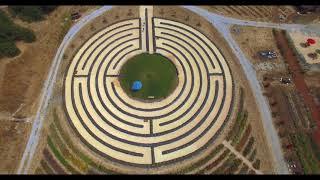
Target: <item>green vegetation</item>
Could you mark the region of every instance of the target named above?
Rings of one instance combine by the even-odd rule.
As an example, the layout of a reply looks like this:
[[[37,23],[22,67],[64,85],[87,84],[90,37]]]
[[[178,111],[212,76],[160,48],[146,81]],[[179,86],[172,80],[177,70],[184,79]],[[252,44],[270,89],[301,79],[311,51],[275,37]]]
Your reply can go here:
[[[142,99],[148,99],[148,96],[154,96],[154,99],[157,99],[166,97],[173,91],[176,86],[178,81],[176,68],[172,62],[163,56],[159,54],[153,54],[143,53],[134,57],[125,63],[121,69],[120,74],[120,83],[125,92],[131,96]],[[131,89],[133,82],[138,80],[142,82],[142,88],[139,90],[134,92]]]
[[[34,33],[30,30],[17,25],[13,23],[11,19],[1,10],[0,11],[0,26],[1,24],[0,33],[0,58],[5,57],[12,57],[16,56],[20,54],[20,50],[16,47],[15,42],[18,41],[23,41],[29,43],[35,41],[35,37]]]
[[[204,168],[197,172],[197,174],[204,174],[204,172],[208,171],[219,165],[219,163],[223,161],[230,153],[230,150],[228,149],[226,149],[218,158],[211,163],[204,167]]]
[[[239,106],[239,112],[242,112],[243,110],[244,103],[244,99],[245,97],[244,92],[242,87],[240,87],[240,92],[239,97],[240,95]]]
[[[239,108],[235,123],[234,123],[232,128],[228,133],[227,137],[226,138],[227,141],[231,141],[231,143],[233,146],[239,142],[245,129],[247,121],[248,113],[247,111],[243,109],[244,103],[244,94],[242,86],[240,89],[240,92]]]
[[[233,126],[232,130],[231,130],[229,135],[228,133],[227,140],[230,141],[231,139],[231,143],[233,146],[238,143],[244,132],[246,126],[248,114],[249,113],[245,110],[244,112],[239,112],[237,115],[236,121],[234,125]]]
[[[225,160],[221,166],[220,166],[215,170],[214,171],[212,174],[224,174],[225,170],[229,168],[229,167],[233,165],[236,157],[234,154],[230,154],[230,155],[226,161]]]
[[[61,124],[60,124],[58,115],[56,111],[56,109],[53,114],[54,121],[54,125],[55,125],[58,131],[63,139],[65,143],[79,158],[92,167],[104,173],[111,174],[119,174],[119,172],[116,172],[112,170],[106,168],[100,164],[95,163],[95,162],[82,152],[78,149],[76,147],[69,137],[62,128]]]
[[[244,131],[244,132],[241,137],[237,144],[235,149],[238,151],[241,151],[243,147],[249,138],[249,137],[251,133],[251,125],[249,124]]]
[[[320,162],[320,149],[313,138],[309,136],[311,146],[314,153],[318,161]]]
[[[249,168],[246,164],[243,164],[243,167],[240,169],[239,174],[246,174],[248,172]]]
[[[55,129],[54,124],[51,124],[50,127],[50,132],[51,138],[54,144],[56,144],[58,149],[60,150],[63,156],[66,160],[70,162],[75,166],[82,172],[87,172],[88,170],[88,165],[84,162],[79,159],[75,154],[73,154],[68,150],[63,141],[59,136],[57,130],[56,132],[56,127]]]
[[[60,36],[59,34],[59,39],[62,40],[65,35],[66,35],[68,31],[71,27],[73,22],[72,21],[69,13],[66,13],[62,18],[62,28]]]
[[[248,160],[252,162],[255,158],[256,157],[257,149],[254,149],[250,155],[248,159]]]
[[[255,162],[251,165],[256,169],[260,169],[260,160],[259,159],[255,160]]]
[[[45,160],[41,160],[40,163],[46,174],[54,174],[54,170],[50,167],[49,166],[48,164]]]
[[[38,167],[35,171],[35,174],[45,174],[43,170],[44,169],[42,169]]]
[[[47,138],[48,144],[55,157],[60,161],[62,165],[66,167],[66,169],[72,173],[73,174],[80,174],[80,172],[79,172],[72,167],[69,163],[67,160],[66,162],[66,160],[55,146],[52,141],[51,137],[49,135]]]
[[[317,159],[313,153],[311,145],[310,138],[303,132],[296,132],[298,133],[290,134],[290,137],[291,141],[294,145],[294,148],[305,173],[308,174],[320,173],[319,161]]]
[[[46,15],[53,11],[56,7],[57,6],[9,6],[9,12],[14,16],[16,16],[20,18],[21,20],[29,22],[38,21],[43,20],[45,15]]]
[[[252,136],[249,140],[249,141],[245,147],[242,154],[244,155],[242,156],[247,156],[251,151],[253,147],[254,143],[254,141],[255,141],[253,137]]]
[[[212,150],[209,154],[209,155],[201,159],[193,164],[190,165],[183,169],[178,171],[177,173],[179,174],[183,174],[187,172],[189,172],[205,164],[217,155],[224,147],[224,145],[222,144],[220,144]]]
[[[234,174],[238,169],[242,162],[242,160],[237,158],[238,159],[234,159],[232,163],[229,164],[228,168],[225,169],[224,174]]]

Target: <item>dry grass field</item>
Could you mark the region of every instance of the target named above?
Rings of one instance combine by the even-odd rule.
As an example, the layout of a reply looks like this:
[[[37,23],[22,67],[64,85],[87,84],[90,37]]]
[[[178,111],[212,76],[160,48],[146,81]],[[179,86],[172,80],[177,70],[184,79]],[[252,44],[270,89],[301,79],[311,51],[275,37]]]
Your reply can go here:
[[[18,164],[22,154],[30,131],[31,125],[30,120],[34,115],[38,107],[38,98],[40,97],[43,84],[47,76],[47,73],[57,49],[66,31],[70,26],[71,22],[63,20],[73,11],[78,11],[82,14],[91,9],[96,8],[93,6],[65,6],[59,7],[48,16],[46,20],[38,22],[28,23],[24,22],[19,19],[14,19],[15,23],[33,30],[37,39],[34,43],[28,44],[18,42],[17,46],[22,51],[20,55],[11,59],[7,58],[0,59],[0,113],[1,121],[0,132],[2,140],[0,142],[0,153],[4,156],[1,156],[0,172],[5,173],[14,171]],[[11,135],[7,137],[7,134],[10,129]],[[8,143],[10,143],[10,149],[9,147]]]
[[[219,6],[201,6],[204,8],[208,10],[209,11],[229,17],[245,20],[250,20],[266,22],[272,22],[276,23],[283,22],[290,23],[292,18],[291,17],[296,14],[296,13],[295,9],[291,6],[255,6],[251,5],[247,6],[236,6],[232,5],[228,6],[221,6],[217,5]]]

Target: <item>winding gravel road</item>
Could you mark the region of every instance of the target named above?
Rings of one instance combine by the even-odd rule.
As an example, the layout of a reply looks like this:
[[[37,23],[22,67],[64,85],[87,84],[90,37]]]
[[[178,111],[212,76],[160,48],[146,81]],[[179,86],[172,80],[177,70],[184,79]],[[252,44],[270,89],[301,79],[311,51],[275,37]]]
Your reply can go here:
[[[223,16],[209,12],[201,8],[194,6],[182,6],[202,16],[214,25],[226,40],[240,61],[240,62],[252,89],[253,89],[256,100],[257,100],[259,109],[262,114],[264,128],[267,134],[267,139],[273,152],[275,165],[277,165],[276,169],[277,173],[284,174],[289,174],[286,164],[283,157],[279,140],[277,133],[273,125],[269,106],[265,98],[263,97],[261,87],[256,77],[256,73],[249,61],[245,57],[237,43],[235,42],[230,33],[230,25],[235,25],[262,27],[276,28],[288,30],[300,30],[305,29],[305,25],[295,24],[280,24],[261,22],[240,20]],[[84,17],[71,28],[66,35],[63,40],[52,63],[48,77],[42,90],[42,94],[38,110],[34,120],[30,136],[21,160],[17,172],[19,174],[27,174],[36,149],[41,131],[44,119],[52,92],[54,84],[61,60],[65,50],[69,43],[79,30],[87,23],[104,12],[112,8],[112,6],[104,6],[94,11],[90,14]]]

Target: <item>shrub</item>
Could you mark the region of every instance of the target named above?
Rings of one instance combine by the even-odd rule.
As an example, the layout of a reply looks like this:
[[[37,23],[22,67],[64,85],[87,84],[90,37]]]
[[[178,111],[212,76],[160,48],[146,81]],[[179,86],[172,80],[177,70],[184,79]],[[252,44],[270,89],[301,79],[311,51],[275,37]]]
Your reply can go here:
[[[20,18],[21,20],[29,22],[38,21],[43,20],[45,15],[46,15],[53,11],[56,7],[57,6],[9,6],[9,12],[14,16],[16,16]]]
[[[260,160],[258,159],[256,160],[255,161],[252,165],[255,169],[259,169],[260,167]]]
[[[36,40],[36,38],[33,32],[33,31],[30,30],[26,28],[21,27],[13,23],[11,19],[7,17],[7,16],[4,12],[0,10],[0,22],[1,26],[0,31],[0,58],[3,57],[12,57],[16,56],[20,54],[20,50],[16,47],[15,42],[16,41],[23,41],[28,43],[32,42]]]
[[[243,153],[244,156],[247,156],[250,152],[253,146],[254,142],[254,138],[252,136],[249,140],[249,141],[245,147]]]
[[[0,57],[12,57],[16,56],[20,54],[20,50],[17,48],[13,42],[2,42],[4,43],[0,43]]]

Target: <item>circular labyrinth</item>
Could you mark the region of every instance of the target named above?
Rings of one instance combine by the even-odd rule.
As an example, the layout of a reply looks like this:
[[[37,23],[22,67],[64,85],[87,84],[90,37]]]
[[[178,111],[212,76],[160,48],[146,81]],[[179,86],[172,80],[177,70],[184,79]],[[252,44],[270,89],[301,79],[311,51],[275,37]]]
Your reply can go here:
[[[96,152],[115,161],[130,165],[141,166],[155,166],[177,161],[192,156],[212,143],[221,130],[227,120],[231,110],[233,95],[233,82],[229,67],[223,56],[214,44],[203,34],[194,28],[182,23],[159,18],[151,18],[144,23],[142,19],[138,18],[118,22],[105,28],[86,41],[74,56],[68,68],[64,84],[64,95],[66,111],[71,125],[76,131],[83,142]],[[173,93],[163,100],[151,103],[146,103],[132,99],[121,88],[118,79],[121,66],[130,58],[143,52],[158,53],[170,59],[177,67],[179,82]]]

